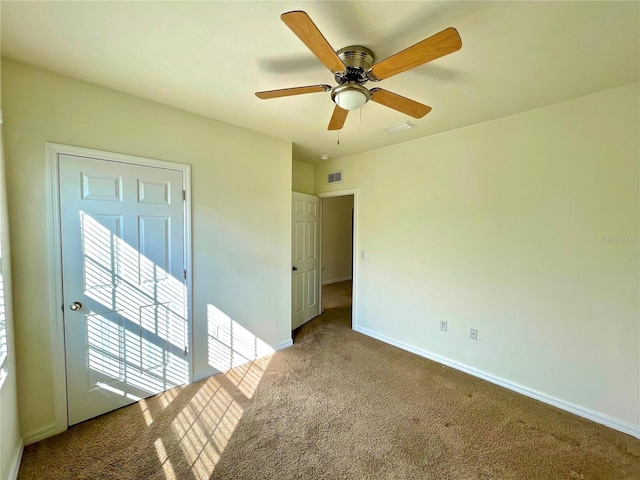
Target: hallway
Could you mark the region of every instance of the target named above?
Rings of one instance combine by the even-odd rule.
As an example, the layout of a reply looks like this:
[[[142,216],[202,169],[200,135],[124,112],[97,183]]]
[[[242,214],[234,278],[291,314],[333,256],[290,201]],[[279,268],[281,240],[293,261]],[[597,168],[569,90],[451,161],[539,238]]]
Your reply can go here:
[[[322,309],[328,309],[351,306],[352,304],[352,280],[347,280],[345,281],[328,284],[322,286]]]

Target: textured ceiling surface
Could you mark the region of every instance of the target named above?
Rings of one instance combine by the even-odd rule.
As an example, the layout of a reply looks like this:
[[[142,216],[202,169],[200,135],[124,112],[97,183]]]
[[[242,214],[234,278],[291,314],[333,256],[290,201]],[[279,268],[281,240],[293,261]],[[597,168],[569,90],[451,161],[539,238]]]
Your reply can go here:
[[[472,2],[388,1],[280,2],[276,1],[154,2],[17,2],[1,1],[2,54],[13,59],[150,100],[291,141],[295,159],[317,164],[320,155],[341,157],[509,115],[599,91],[640,81],[640,2]],[[254,97],[257,91],[324,83],[336,85],[332,75],[278,17],[290,10],[305,10],[335,50],[352,44],[366,45],[379,61],[450,26],[457,28],[463,42],[462,50],[367,87],[378,86],[433,107],[431,113],[417,120],[373,102],[350,114],[341,133],[326,130],[334,106],[328,92],[265,100]],[[409,120],[418,127],[392,135],[385,128]]]

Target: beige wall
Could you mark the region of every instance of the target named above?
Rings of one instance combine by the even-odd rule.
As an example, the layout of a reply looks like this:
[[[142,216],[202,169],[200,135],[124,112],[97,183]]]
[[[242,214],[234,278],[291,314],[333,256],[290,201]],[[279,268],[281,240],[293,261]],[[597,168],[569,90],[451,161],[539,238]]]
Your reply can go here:
[[[322,280],[323,284],[351,279],[352,275],[352,211],[354,204],[353,194],[343,196],[322,198],[322,237],[323,241],[322,248]]]
[[[290,258],[291,144],[280,140],[20,64],[5,60],[2,71],[8,191],[14,268],[14,299],[21,428],[26,438],[33,438],[52,424],[54,419],[49,305],[48,200],[46,192],[45,145],[47,141],[188,164],[192,166],[192,219],[194,344],[194,369],[197,376],[213,373],[207,335],[208,311],[221,311],[272,347],[290,340]]]
[[[11,301],[12,293],[11,268],[9,242],[9,232],[7,218],[7,209],[3,131],[2,125],[0,125],[0,262],[1,266],[0,275],[0,313],[4,318],[6,327],[8,356],[5,365],[7,372],[7,376],[0,389],[0,479],[9,479],[17,472],[18,464],[20,457],[22,444],[18,420],[18,406],[15,359],[15,351],[13,339],[13,317]]]
[[[314,183],[314,166],[310,164],[305,163],[293,160],[292,163],[292,191],[313,195],[315,186]]]
[[[357,269],[357,326],[422,353],[441,357],[551,400],[640,434],[639,236],[639,85],[635,84],[504,118],[323,164],[315,172],[316,192],[358,187],[358,249],[367,252]],[[326,173],[339,167],[344,171],[344,182],[336,187],[325,184]],[[469,328],[479,329],[479,340],[469,340]],[[438,330],[440,319],[449,321],[449,332]]]

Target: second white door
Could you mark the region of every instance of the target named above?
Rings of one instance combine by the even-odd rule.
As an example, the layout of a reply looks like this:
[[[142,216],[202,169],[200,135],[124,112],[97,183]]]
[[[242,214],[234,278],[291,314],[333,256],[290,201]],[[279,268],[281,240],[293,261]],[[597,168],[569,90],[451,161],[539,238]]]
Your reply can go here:
[[[300,326],[320,314],[320,276],[319,253],[319,221],[320,199],[314,196],[293,192],[292,207],[292,330]]]

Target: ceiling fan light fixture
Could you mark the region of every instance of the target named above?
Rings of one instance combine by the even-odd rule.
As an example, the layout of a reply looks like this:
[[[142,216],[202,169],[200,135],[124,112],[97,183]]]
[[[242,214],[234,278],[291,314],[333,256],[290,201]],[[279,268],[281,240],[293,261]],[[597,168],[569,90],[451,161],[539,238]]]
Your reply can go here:
[[[368,102],[371,97],[368,89],[357,84],[343,84],[333,89],[331,96],[333,101],[341,108],[345,110],[355,110],[361,108],[364,104]]]
[[[334,100],[337,105],[346,110],[355,110],[361,108],[367,101],[366,96],[360,92],[356,90],[345,90],[335,96]]]

